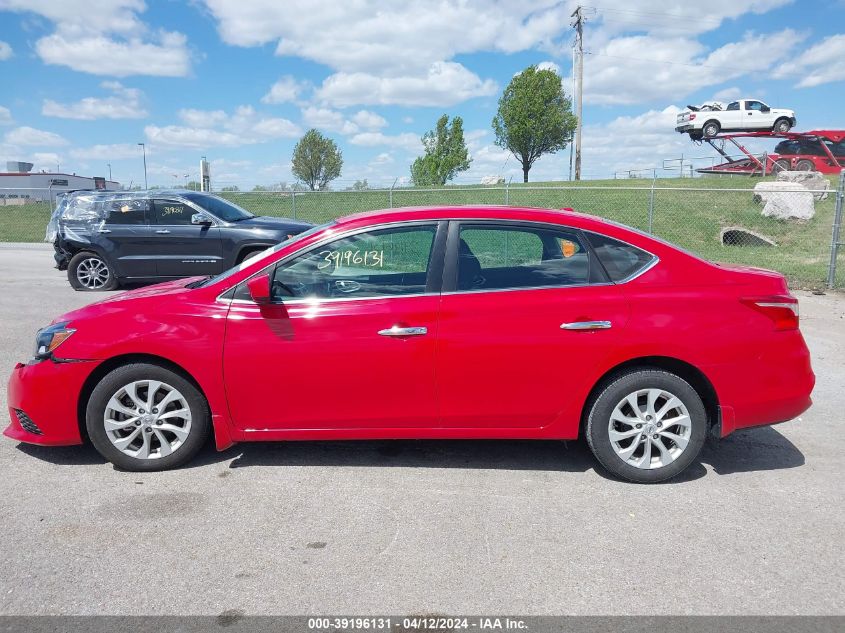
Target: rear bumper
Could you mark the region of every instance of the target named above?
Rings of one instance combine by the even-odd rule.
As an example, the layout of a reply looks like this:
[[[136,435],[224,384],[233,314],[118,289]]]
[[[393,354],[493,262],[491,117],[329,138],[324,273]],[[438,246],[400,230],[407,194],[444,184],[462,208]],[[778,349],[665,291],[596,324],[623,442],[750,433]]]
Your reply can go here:
[[[756,356],[730,366],[712,367],[707,373],[712,377],[721,405],[721,424],[720,435],[724,437],[737,429],[784,422],[798,417],[812,405],[811,394],[815,384],[815,377],[812,370],[809,352],[800,331],[776,333],[771,342]]]
[[[78,418],[78,397],[85,381],[99,361],[57,361],[47,360],[30,364],[18,364],[14,369],[8,383],[8,403],[10,423],[2,434],[15,440],[28,443],[54,446],[82,444]],[[17,411],[22,411],[28,419],[25,429]]]
[[[693,125],[688,123],[683,123],[685,124],[680,124],[676,126],[675,130],[680,133],[684,133],[692,131],[695,129]]]

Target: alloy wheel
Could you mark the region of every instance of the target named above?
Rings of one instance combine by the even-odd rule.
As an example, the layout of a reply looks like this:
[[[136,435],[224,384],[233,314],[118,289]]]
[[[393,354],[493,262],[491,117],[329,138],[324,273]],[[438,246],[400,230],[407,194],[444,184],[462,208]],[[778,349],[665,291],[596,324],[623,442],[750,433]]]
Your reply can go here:
[[[109,279],[110,273],[108,268],[104,261],[98,258],[90,257],[85,259],[77,265],[76,275],[79,282],[88,289],[98,289],[104,287]]]
[[[608,429],[611,446],[618,457],[624,462],[639,469],[649,470],[663,467],[675,461],[686,449],[691,437],[692,423],[686,406],[677,396],[663,389],[640,389],[624,397],[616,406],[611,414]]]
[[[146,460],[157,459],[168,456],[183,446],[191,431],[191,412],[185,396],[169,384],[155,380],[138,380],[125,385],[112,395],[105,408],[103,423],[109,441],[121,452],[133,458]]]

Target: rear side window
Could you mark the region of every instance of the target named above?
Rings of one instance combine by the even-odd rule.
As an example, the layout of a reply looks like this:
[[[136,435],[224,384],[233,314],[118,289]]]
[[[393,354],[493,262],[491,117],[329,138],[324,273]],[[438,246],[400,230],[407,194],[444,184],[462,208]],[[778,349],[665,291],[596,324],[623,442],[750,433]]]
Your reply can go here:
[[[154,200],[153,205],[157,224],[162,225],[186,225],[191,224],[191,217],[195,212],[193,208],[182,202],[166,200]]]
[[[642,271],[654,259],[653,255],[631,245],[601,234],[588,233],[588,238],[597,257],[605,269],[612,282],[621,282]]]
[[[147,201],[143,199],[126,199],[124,200],[110,200],[103,203],[106,211],[106,224],[134,225],[144,225],[147,221],[146,213],[147,207]]]
[[[577,234],[571,231],[521,226],[512,227],[481,225],[461,225],[458,255],[458,271],[456,289],[460,291],[472,291],[581,285],[588,283],[590,275],[588,253]]]

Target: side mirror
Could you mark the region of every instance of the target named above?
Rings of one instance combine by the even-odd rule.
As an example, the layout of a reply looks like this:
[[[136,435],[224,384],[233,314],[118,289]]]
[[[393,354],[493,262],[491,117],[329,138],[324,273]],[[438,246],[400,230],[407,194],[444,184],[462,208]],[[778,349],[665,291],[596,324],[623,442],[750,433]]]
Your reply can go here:
[[[767,105],[763,105],[761,108],[761,112],[768,113],[766,112],[770,112],[771,108],[768,106]]]
[[[250,296],[255,303],[260,304],[266,304],[270,302],[270,278],[269,274],[265,273],[253,277],[247,281],[247,286]]]
[[[191,216],[191,224],[196,225],[208,225],[212,224],[211,219],[207,216],[201,213],[196,213]]]

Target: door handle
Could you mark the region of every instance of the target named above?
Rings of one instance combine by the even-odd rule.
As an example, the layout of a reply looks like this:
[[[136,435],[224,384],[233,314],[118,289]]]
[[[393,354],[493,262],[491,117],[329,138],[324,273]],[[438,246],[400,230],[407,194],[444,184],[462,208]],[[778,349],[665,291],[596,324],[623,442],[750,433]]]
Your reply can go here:
[[[97,232],[101,234],[106,234],[111,233],[111,230],[107,229],[98,229]]]
[[[610,329],[612,325],[610,321],[584,321],[568,323],[564,323],[560,325],[560,329],[571,330],[587,330]]]
[[[159,234],[169,234],[170,232],[170,231],[166,229],[162,229],[160,230],[156,230],[156,233]]]
[[[402,327],[394,326],[390,328],[378,331],[378,334],[382,336],[398,337],[421,336],[427,334],[427,327]]]

